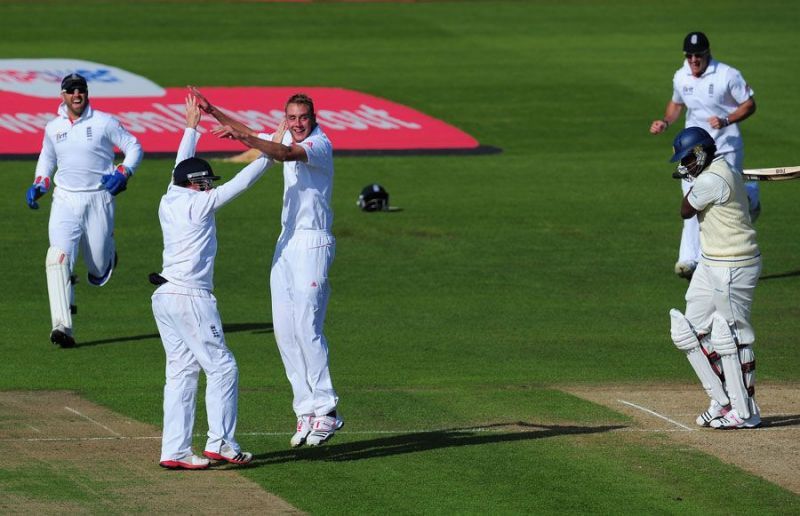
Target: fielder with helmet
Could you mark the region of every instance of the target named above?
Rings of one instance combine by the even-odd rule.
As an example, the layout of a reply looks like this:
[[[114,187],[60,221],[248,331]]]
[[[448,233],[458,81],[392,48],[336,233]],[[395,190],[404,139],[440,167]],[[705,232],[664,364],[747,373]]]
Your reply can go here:
[[[292,448],[305,444],[316,446],[328,441],[344,423],[337,411],[338,397],[334,389],[329,369],[328,347],[323,328],[329,297],[328,271],[335,256],[335,239],[332,233],[333,148],[330,141],[316,121],[313,102],[305,94],[294,94],[285,104],[285,118],[274,135],[259,134],[228,116],[208,102],[193,86],[190,91],[198,98],[201,109],[212,115],[223,125],[213,131],[220,137],[234,138],[276,160],[284,163],[284,193],[281,219],[282,229],[276,245],[270,277],[274,334],[293,393],[293,408],[297,419],[296,430],[290,441]]]
[[[115,196],[126,189],[127,183],[142,159],[143,153],[139,142],[112,116],[92,108],[89,101],[87,80],[82,76],[74,73],[64,77],[61,83],[61,104],[56,118],[46,125],[42,148],[36,167],[34,183],[26,192],[26,202],[31,209],[39,209],[38,201],[50,188],[52,171],[57,168],[53,181],[55,185],[49,223],[49,248],[46,255],[46,271],[52,326],[49,340],[63,347],[74,347],[72,315],[77,312],[74,302],[74,285],[76,278],[73,272],[79,251],[83,253],[90,285],[103,286],[108,282],[116,265],[117,257],[114,236]],[[113,164],[116,146],[125,156],[123,163],[115,168]]]
[[[166,355],[166,381],[164,389],[164,424],[160,465],[172,469],[206,469],[210,459],[245,465],[252,460],[252,453],[242,452],[234,437],[237,421],[238,389],[238,368],[233,355],[226,345],[216,299],[212,293],[214,266],[217,248],[215,212],[256,183],[273,161],[264,156],[258,158],[223,185],[215,188],[213,182],[220,179],[205,160],[193,157],[200,134],[195,130],[200,120],[200,111],[194,98],[187,96],[186,105],[187,127],[180,145],[171,182],[160,203],[159,214],[164,243],[162,273],[151,274],[150,281],[159,286],[152,296],[152,308]],[[195,456],[191,448],[198,377],[201,370],[206,374],[206,409],[208,420],[208,437],[203,454],[206,458]]]
[[[748,211],[747,191],[741,175],[733,170],[722,156],[716,156],[716,144],[710,134],[702,128],[690,127],[680,132],[674,140],[674,152],[670,162],[679,162],[677,173],[692,185],[682,202],[680,213],[683,219],[697,216],[700,228],[701,259],[687,289],[685,315],[675,308],[670,311],[672,339],[677,348],[684,352],[711,400],[708,410],[697,416],[697,425],[721,429],[754,428],[761,425],[759,408],[755,400],[755,361],[753,347],[755,336],[750,320],[754,291],[762,268],[761,255]]]
[[[735,172],[741,173],[743,169],[744,147],[739,125],[756,111],[754,92],[738,70],[713,58],[711,54],[709,40],[703,32],[691,32],[684,38],[683,49],[685,60],[683,66],[674,73],[672,98],[667,104],[663,118],[652,122],[650,128],[651,134],[660,134],[677,121],[684,107],[686,108],[685,127],[700,127],[711,135],[717,146],[717,155],[722,156]],[[700,238],[697,218],[691,217],[684,220],[678,259],[675,265],[675,272],[678,276],[690,279],[700,259]],[[747,207],[752,221],[756,221],[761,209],[758,183],[750,182],[746,184],[749,201]],[[692,185],[684,180],[681,185],[684,196]]]

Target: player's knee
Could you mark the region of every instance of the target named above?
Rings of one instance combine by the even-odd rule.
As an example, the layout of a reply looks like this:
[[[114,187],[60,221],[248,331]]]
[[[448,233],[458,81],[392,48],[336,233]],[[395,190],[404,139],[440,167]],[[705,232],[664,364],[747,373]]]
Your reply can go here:
[[[48,248],[46,255],[46,266],[50,267],[51,266],[65,266],[69,269],[69,264],[70,258],[67,252],[58,247],[52,246]]]
[[[689,322],[683,314],[678,309],[671,309],[670,312],[671,327],[670,332],[673,342],[677,348],[683,351],[689,351],[696,348],[700,345],[698,338]]]

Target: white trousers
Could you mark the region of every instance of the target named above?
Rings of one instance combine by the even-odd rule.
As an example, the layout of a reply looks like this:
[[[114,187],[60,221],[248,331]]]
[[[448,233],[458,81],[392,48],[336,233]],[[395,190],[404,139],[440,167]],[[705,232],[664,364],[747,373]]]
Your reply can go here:
[[[688,219],[684,219],[679,250],[678,262],[685,263],[693,262],[698,263],[701,257],[699,223],[697,217],[695,216]],[[742,172],[743,168],[743,148],[736,151],[729,152],[723,155],[725,160],[732,169]],[[756,182],[747,182],[746,185],[750,206],[757,206],[760,202],[760,195],[759,184]],[[684,198],[693,184],[689,181],[681,180],[681,187]]]
[[[740,346],[751,345],[755,342],[755,335],[750,319],[754,290],[761,272],[762,265],[760,259],[757,264],[744,267],[714,267],[701,262],[693,274],[686,296],[686,317],[698,333],[709,333],[711,328],[711,320],[715,311],[721,314],[731,326]]]
[[[179,458],[191,452],[192,436],[196,405],[195,401],[200,369],[205,372],[207,381],[205,398],[208,423],[208,437],[205,450],[219,452],[223,444],[227,443],[238,453],[240,448],[234,437],[237,422],[238,384],[238,368],[233,355],[226,345],[215,298],[210,291],[202,289],[190,289],[166,283],[158,288],[152,296],[152,308],[166,355],[166,381],[164,389],[164,425],[162,441],[161,461]]]
[[[292,387],[294,412],[298,416],[307,414],[324,415],[335,409],[338,403],[338,398],[334,390],[329,370],[328,347],[323,328],[329,296],[328,270],[335,256],[335,240],[331,232],[301,230],[288,235],[282,233],[277,243],[272,265],[270,279],[274,333],[288,379]]]
[[[115,210],[115,201],[113,196],[105,190],[90,192],[70,192],[56,187],[53,192],[53,196],[48,229],[50,246],[60,248],[68,254],[70,260],[69,267],[73,272],[78,254],[82,253],[89,274],[96,277],[102,277],[112,269],[115,252],[114,228]]]

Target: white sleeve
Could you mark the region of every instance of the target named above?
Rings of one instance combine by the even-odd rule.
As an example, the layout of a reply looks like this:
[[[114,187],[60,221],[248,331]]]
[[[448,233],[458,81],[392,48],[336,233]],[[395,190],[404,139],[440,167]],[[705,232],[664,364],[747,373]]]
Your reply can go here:
[[[730,188],[727,183],[722,177],[710,172],[704,172],[697,177],[691,190],[688,195],[688,200],[692,207],[698,211],[702,211],[708,206],[712,204],[720,204],[726,202],[730,194]]]
[[[220,208],[249,188],[259,179],[270,166],[274,163],[272,159],[262,155],[244,168],[230,180],[221,186],[214,188],[216,199],[213,208],[215,210]]]
[[[740,105],[754,95],[754,92],[746,82],[740,72],[736,69],[730,68],[728,71],[728,87],[731,95],[736,102]]]
[[[116,118],[112,118],[107,127],[108,135],[110,139],[120,150],[124,155],[124,159],[122,164],[130,170],[132,175],[141,162],[143,155],[142,148],[137,139],[124,128]]]
[[[312,167],[323,167],[332,161],[332,148],[329,141],[327,139],[319,137],[318,138],[312,137],[297,144],[303,147],[306,153],[307,159],[306,163]]]
[[[175,164],[175,167],[184,160],[194,156],[196,151],[196,145],[200,138],[200,133],[193,128],[186,127],[184,134],[178,148]]]
[[[45,177],[50,178],[53,171],[57,163],[57,159],[54,147],[52,142],[48,136],[46,129],[45,131],[41,151],[36,166],[34,180],[38,177]]]

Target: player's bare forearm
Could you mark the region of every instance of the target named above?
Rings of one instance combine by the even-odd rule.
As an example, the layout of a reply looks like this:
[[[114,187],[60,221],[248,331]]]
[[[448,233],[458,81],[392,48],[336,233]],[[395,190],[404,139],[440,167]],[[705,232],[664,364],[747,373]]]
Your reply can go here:
[[[650,134],[659,134],[665,131],[668,127],[676,122],[680,116],[683,108],[683,105],[670,100],[665,109],[665,113],[662,119],[653,121],[650,128]]]
[[[232,127],[237,131],[248,134],[256,135],[257,134],[244,124],[234,119],[222,110],[211,104],[209,100],[201,93],[197,87],[189,85],[188,88],[189,88],[191,95],[194,99],[199,109],[213,116],[220,124]]]
[[[266,155],[274,160],[282,162],[295,160],[297,158],[292,158],[292,148],[279,143],[267,140],[264,140],[252,135],[248,135],[244,138],[240,140],[249,147],[259,150]]]

